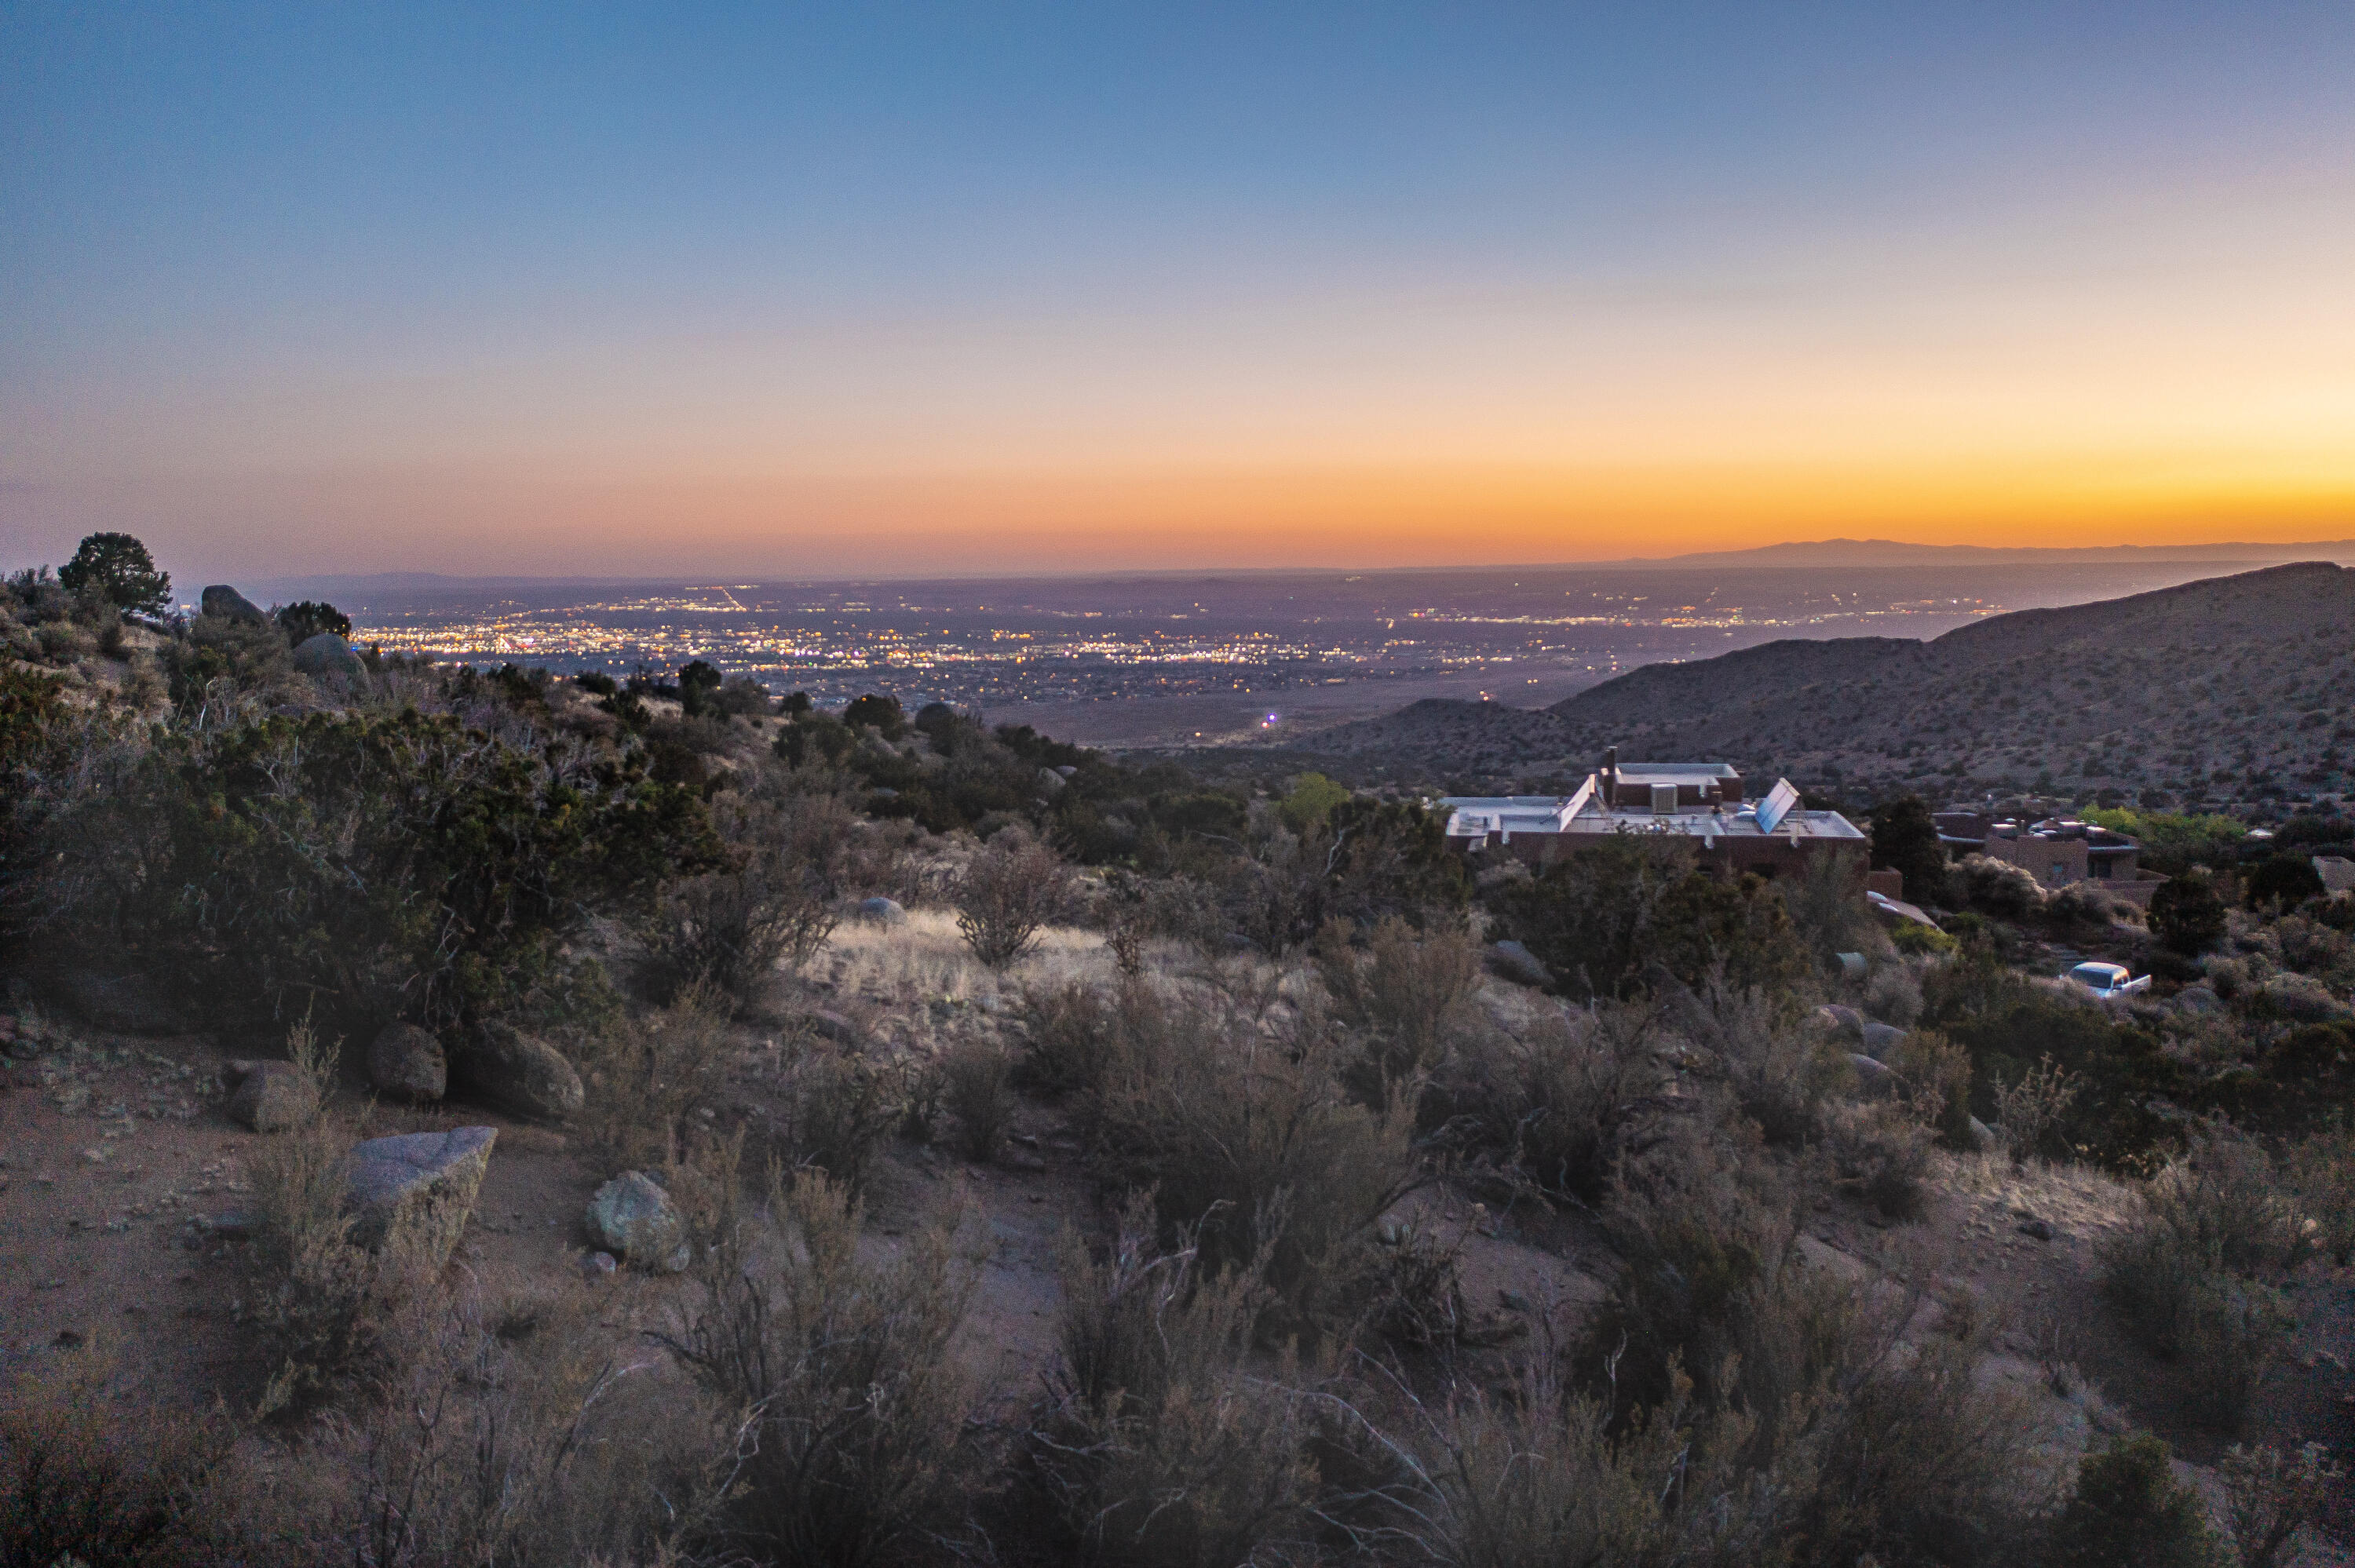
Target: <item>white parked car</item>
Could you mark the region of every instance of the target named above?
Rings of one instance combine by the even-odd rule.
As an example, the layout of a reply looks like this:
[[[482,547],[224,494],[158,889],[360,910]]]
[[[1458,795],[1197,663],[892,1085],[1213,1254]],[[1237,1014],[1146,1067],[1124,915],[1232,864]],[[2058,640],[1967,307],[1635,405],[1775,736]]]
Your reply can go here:
[[[2130,972],[2124,965],[2089,960],[2074,966],[2063,978],[2083,986],[2098,997],[2108,999],[2147,991],[2151,983],[2151,977],[2130,978]]]

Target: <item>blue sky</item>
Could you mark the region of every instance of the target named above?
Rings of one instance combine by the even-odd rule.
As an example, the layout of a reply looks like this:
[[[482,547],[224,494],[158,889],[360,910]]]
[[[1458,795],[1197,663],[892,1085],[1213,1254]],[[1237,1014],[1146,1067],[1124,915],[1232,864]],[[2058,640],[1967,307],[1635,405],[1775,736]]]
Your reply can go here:
[[[1591,556],[1639,526],[1709,546],[1878,505],[1892,531],[1959,538],[2058,517],[2089,542],[2178,530],[2312,534],[2355,490],[2327,434],[2355,405],[2337,355],[2354,328],[2355,8],[2110,6],[6,6],[0,32],[12,79],[0,111],[0,538],[8,556],[59,556],[86,527],[133,525],[208,569],[761,567],[1005,554],[1010,566],[1437,560]],[[1929,503],[1959,471],[2010,476],[1968,507]]]

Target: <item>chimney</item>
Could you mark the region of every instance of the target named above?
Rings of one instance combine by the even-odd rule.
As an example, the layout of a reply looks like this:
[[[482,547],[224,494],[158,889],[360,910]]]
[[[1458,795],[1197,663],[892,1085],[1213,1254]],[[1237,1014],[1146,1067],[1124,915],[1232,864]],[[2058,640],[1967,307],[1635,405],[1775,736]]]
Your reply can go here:
[[[1604,794],[1606,806],[1616,807],[1617,769],[1617,748],[1614,746],[1606,748],[1603,764],[1604,784]]]

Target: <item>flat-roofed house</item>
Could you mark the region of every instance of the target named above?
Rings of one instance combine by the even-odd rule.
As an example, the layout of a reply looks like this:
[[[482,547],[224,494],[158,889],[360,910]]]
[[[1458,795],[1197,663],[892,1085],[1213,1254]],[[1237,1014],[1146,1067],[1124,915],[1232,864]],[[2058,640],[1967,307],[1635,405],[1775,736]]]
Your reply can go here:
[[[1781,779],[1763,799],[1751,802],[1739,772],[1724,763],[1620,763],[1614,749],[1573,793],[1558,797],[1455,797],[1439,802],[1450,810],[1446,835],[1451,845],[1474,856],[1508,854],[1539,869],[1622,834],[1671,835],[1692,844],[1703,863],[1730,874],[1791,874],[1818,855],[1843,850],[1853,852],[1860,877],[1868,844],[1866,834],[1837,811],[1803,810],[1796,788]]]

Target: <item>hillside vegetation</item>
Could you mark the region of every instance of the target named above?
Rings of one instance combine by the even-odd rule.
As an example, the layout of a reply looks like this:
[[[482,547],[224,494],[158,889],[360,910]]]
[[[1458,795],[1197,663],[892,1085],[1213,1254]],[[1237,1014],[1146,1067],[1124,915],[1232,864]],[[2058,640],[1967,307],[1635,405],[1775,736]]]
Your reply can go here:
[[[1910,788],[1944,796],[2031,788],[2193,799],[2253,800],[2344,793],[2355,758],[2355,720],[2345,697],[2355,679],[2355,572],[2327,564],[2300,563],[2099,603],[1998,616],[1927,641],[1881,638],[1779,641],[1697,662],[1647,665],[1538,713],[1465,703],[1428,703],[1317,736],[1316,750],[1398,759],[1476,776],[1587,768],[1611,744],[1629,758],[1723,758],[1743,768],[1869,793]]]

